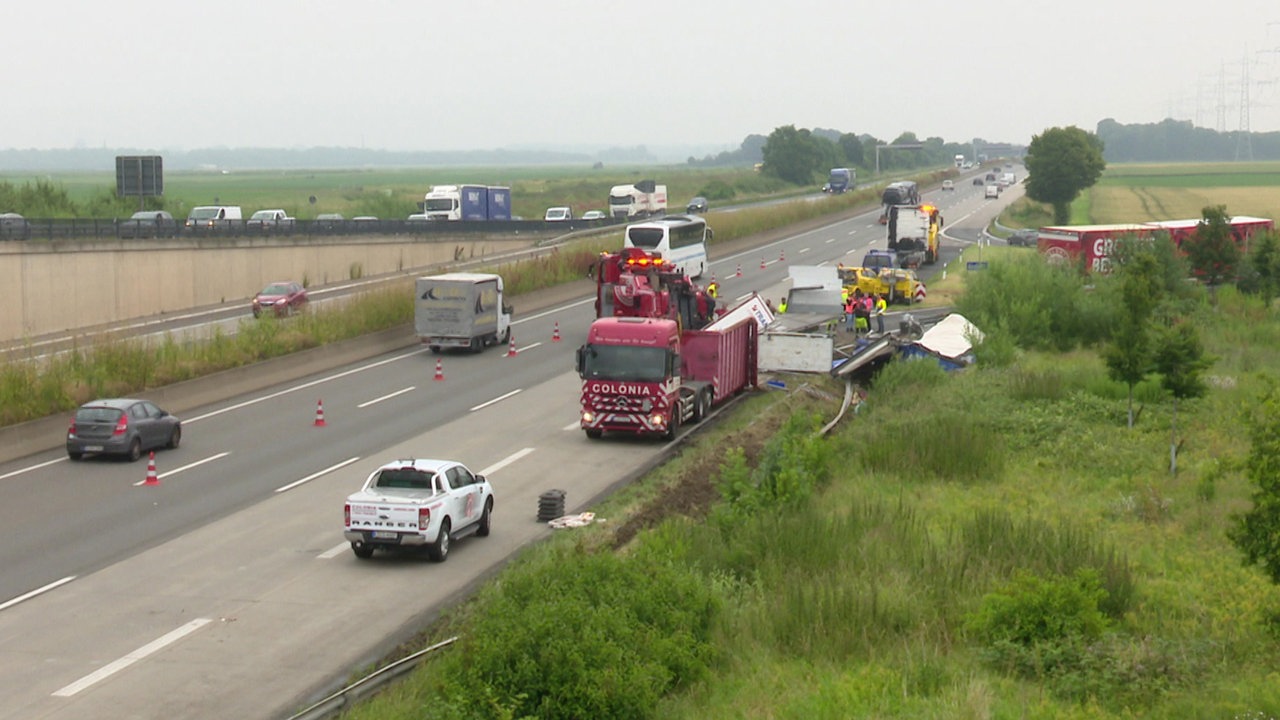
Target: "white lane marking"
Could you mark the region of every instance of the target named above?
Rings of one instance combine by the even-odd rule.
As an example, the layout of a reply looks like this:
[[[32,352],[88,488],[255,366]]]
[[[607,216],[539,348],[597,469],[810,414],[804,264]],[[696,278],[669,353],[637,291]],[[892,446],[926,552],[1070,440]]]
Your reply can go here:
[[[865,227],[869,229],[875,227],[875,225],[871,224],[869,224]]]
[[[61,457],[47,461],[6,473],[0,476],[0,480],[2,480],[32,471],[43,468],[69,459],[66,457]]]
[[[357,405],[357,409],[362,409],[378,403],[412,391],[416,389],[416,386],[411,386]]]
[[[825,260],[823,261],[818,263],[818,266],[825,266],[830,262]]]
[[[230,454],[230,451],[217,454],[162,473],[157,475],[157,479],[163,479],[198,466],[220,459]],[[144,480],[133,483],[134,486],[140,486],[146,483],[145,477]]]
[[[508,398],[520,393],[523,389],[517,389],[503,395],[481,404],[470,408],[470,411],[476,411],[497,403]]]
[[[350,546],[348,542],[344,542],[324,552],[317,556],[317,559],[332,559],[348,549]]]
[[[525,448],[478,472],[479,475],[489,475],[515,462],[533,452],[535,448]]]
[[[562,428],[562,430],[566,431],[575,430],[581,429],[581,425],[580,421],[575,421],[575,422]]]
[[[427,352],[427,348],[423,348],[370,364],[325,377],[276,392],[203,414],[183,421],[188,424],[253,405],[288,394],[379,367],[384,365]]]
[[[517,353],[526,351],[524,350],[529,350],[540,346],[544,343],[541,342],[537,342],[518,348]]]
[[[836,238],[831,238],[827,240],[826,239],[825,244],[830,244],[834,242],[835,242]],[[853,232],[849,232],[850,235],[854,234]]]
[[[57,588],[76,579],[76,576],[68,576],[31,591],[0,604],[0,611],[2,611],[34,597]]]
[[[273,492],[278,493],[287,491],[329,473],[358,461],[360,457],[356,456],[319,471],[301,479],[280,487]]]
[[[194,632],[213,620],[207,618],[197,618],[138,649],[86,676],[54,692],[54,697],[70,697],[106,678],[120,671]]]
[[[809,252],[811,248],[807,247],[806,247],[799,250],[799,254],[803,254]]]
[[[561,306],[517,320],[513,320],[510,324],[516,325],[552,315],[559,312],[587,304],[594,303],[596,298],[592,297],[566,305]]]

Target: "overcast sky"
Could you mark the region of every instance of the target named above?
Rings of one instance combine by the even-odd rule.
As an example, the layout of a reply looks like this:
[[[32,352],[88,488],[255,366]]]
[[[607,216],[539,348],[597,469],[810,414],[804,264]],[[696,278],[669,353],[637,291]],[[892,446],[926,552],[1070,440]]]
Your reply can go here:
[[[201,2],[163,0],[7,2],[0,50],[3,60],[0,148],[110,147],[149,150],[237,147],[349,146],[396,150],[457,150],[525,147],[701,145],[735,147],[750,133],[767,134],[780,125],[869,133],[888,142],[904,131],[966,143],[971,138],[1023,143],[1047,127],[1075,125],[1092,131],[1103,117],[1126,123],[1154,122],[1171,115],[1217,129],[1220,86],[1224,86],[1226,130],[1240,127],[1242,70],[1249,59],[1252,130],[1280,131],[1280,4],[1272,0],[917,0],[913,2],[811,0],[541,0],[221,0]]]

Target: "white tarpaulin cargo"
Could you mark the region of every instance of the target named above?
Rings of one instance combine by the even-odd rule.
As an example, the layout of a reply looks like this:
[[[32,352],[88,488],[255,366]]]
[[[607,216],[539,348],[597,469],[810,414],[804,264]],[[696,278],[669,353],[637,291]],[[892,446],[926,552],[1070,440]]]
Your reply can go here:
[[[982,341],[983,334],[963,316],[952,313],[927,330],[919,340],[904,348],[904,355],[932,356],[956,366],[972,364],[973,341]]]

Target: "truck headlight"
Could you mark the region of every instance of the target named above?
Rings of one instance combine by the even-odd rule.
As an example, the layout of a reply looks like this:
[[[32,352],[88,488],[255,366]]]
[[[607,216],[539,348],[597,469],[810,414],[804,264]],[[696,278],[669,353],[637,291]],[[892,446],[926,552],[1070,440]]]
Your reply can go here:
[[[585,410],[582,414],[582,422],[586,423],[590,423],[594,421],[594,413]]]
[[[651,417],[651,424],[657,426],[661,426],[665,424],[665,418],[661,415],[656,414]]]

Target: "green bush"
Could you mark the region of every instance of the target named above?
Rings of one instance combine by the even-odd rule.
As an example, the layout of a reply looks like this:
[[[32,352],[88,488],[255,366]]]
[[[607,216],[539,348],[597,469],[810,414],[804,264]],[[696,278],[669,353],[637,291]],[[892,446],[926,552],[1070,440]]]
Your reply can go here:
[[[723,521],[770,511],[779,506],[797,507],[826,481],[830,473],[830,448],[817,433],[821,421],[814,415],[798,414],[791,417],[768,442],[753,468],[749,469],[741,448],[732,448],[726,452],[718,485],[725,504],[719,508],[719,515]]]
[[[1070,576],[1042,577],[1021,571],[1004,588],[983,597],[980,609],[966,616],[966,628],[988,644],[1011,643],[1028,647],[1040,642],[1079,638],[1090,639],[1099,637],[1107,627],[1108,620],[1098,607],[1108,594],[1102,587],[1097,572],[1089,568],[1080,568]]]
[[[437,668],[473,700],[477,709],[496,704],[511,711],[514,717],[563,718],[650,718],[660,696],[703,678],[713,657],[708,639],[715,606],[709,588],[692,572],[643,553],[624,557],[606,553],[587,553],[572,549],[552,552],[539,561],[514,566],[481,597],[485,608],[451,655],[458,668]],[[476,717],[490,717],[492,713],[479,711]]]

